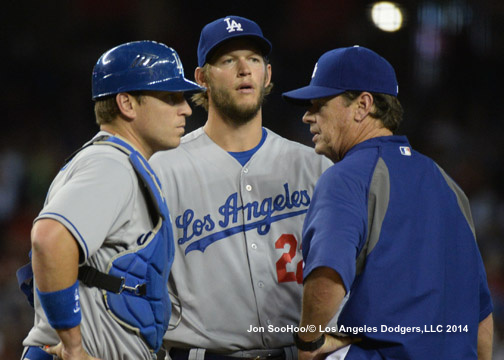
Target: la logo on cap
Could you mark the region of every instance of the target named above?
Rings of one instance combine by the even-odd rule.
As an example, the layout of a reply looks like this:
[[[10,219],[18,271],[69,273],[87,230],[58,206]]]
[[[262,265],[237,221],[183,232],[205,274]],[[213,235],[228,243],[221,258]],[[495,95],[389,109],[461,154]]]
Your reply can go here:
[[[177,54],[172,54],[175,60],[176,65],[179,73],[180,74],[183,76],[184,76],[183,67],[180,59]]]
[[[225,18],[224,20],[227,24],[228,25],[226,29],[229,33],[236,31],[243,31],[241,23],[238,23],[234,20],[228,17],[229,18]]]

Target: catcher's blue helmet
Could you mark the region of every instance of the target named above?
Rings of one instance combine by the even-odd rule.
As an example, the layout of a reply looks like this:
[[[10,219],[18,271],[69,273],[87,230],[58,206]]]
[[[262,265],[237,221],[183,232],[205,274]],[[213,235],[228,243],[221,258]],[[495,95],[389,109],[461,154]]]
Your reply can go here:
[[[93,70],[92,77],[92,96],[93,100],[122,92],[141,90],[179,92],[193,92],[205,90],[203,87],[185,78],[182,64],[176,51],[166,45],[153,41],[137,41],[123,44],[109,50],[100,57]]]

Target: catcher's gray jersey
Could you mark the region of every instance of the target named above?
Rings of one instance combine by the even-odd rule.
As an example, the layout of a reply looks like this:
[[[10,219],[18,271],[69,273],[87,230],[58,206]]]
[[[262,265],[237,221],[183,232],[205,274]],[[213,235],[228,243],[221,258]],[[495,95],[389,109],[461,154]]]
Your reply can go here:
[[[292,331],[284,327],[298,325],[301,306],[302,284],[302,256],[300,250],[302,226],[315,183],[323,171],[332,164],[329,160],[316,154],[312,148],[287,140],[268,130],[265,142],[244,166],[210,139],[201,128],[184,137],[179,148],[158,153],[152,157],[150,162],[160,179],[172,216],[176,252],[169,283],[170,290],[178,296],[182,307],[182,320],[175,329],[167,331],[164,342],[167,347],[202,348],[222,352],[228,352],[246,349],[272,349],[292,345]]]
[[[137,176],[125,154],[110,146],[91,146],[79,152],[66,167],[61,170],[54,180],[48,193],[44,207],[35,221],[44,218],[50,218],[60,222],[69,230],[77,241],[84,256],[82,262],[104,272],[110,259],[121,251],[137,246],[136,241],[140,235],[152,229],[153,224],[148,214],[145,198],[139,187]],[[136,334],[122,327],[110,316],[105,307],[102,292],[96,288],[90,288],[81,284],[79,288],[82,313],[81,329],[84,347],[92,356],[109,360],[126,360],[151,359],[149,349]],[[35,319],[34,326],[22,344],[26,346],[56,345],[59,341],[58,336],[48,323],[44,312],[35,293]],[[98,135],[112,135],[101,131]]]

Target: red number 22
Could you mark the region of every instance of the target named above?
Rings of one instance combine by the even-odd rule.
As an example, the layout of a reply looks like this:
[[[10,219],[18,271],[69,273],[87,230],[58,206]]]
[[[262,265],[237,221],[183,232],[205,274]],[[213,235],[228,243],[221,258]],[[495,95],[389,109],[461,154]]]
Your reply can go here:
[[[286,244],[290,246],[289,252],[284,252],[276,264],[278,283],[296,281],[301,284],[303,280],[303,267],[302,269],[303,260],[300,260],[297,265],[296,273],[287,271],[287,264],[292,262],[292,259],[296,256],[297,242],[296,238],[291,234],[282,234],[275,243],[275,247],[278,249],[284,249]]]

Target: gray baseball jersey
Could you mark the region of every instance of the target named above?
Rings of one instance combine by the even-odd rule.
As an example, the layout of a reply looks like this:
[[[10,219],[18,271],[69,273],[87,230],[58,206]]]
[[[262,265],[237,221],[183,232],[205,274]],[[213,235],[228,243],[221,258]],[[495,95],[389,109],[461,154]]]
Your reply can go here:
[[[35,221],[46,218],[54,219],[64,225],[72,234],[78,243],[84,256],[80,261],[104,272],[110,259],[120,252],[137,246],[136,241],[140,235],[152,229],[153,225],[148,213],[145,197],[140,190],[136,173],[125,154],[110,146],[90,146],[81,151],[58,173],[49,190],[44,207]],[[114,320],[106,310],[101,290],[81,285],[79,287],[82,316],[81,329],[84,347],[92,356],[109,360],[125,360],[152,359],[148,347],[134,332],[125,329]],[[44,312],[35,293],[35,325],[22,343],[26,346],[56,345],[59,341],[58,336],[48,323]],[[112,135],[105,132],[99,132],[97,136],[104,135]]]
[[[180,324],[173,330],[168,330],[165,336],[165,347],[202,348],[218,352],[259,349],[273,349],[292,345],[292,330],[285,327],[298,325],[301,307],[302,285],[302,256],[300,250],[302,226],[315,183],[323,171],[333,163],[316,154],[312,148],[287,140],[268,130],[265,142],[244,166],[210,139],[201,128],[185,136],[179,148],[158,153],[152,157],[150,162],[160,179],[172,216],[176,252],[169,283],[170,291],[177,295],[181,303],[182,313]]]

